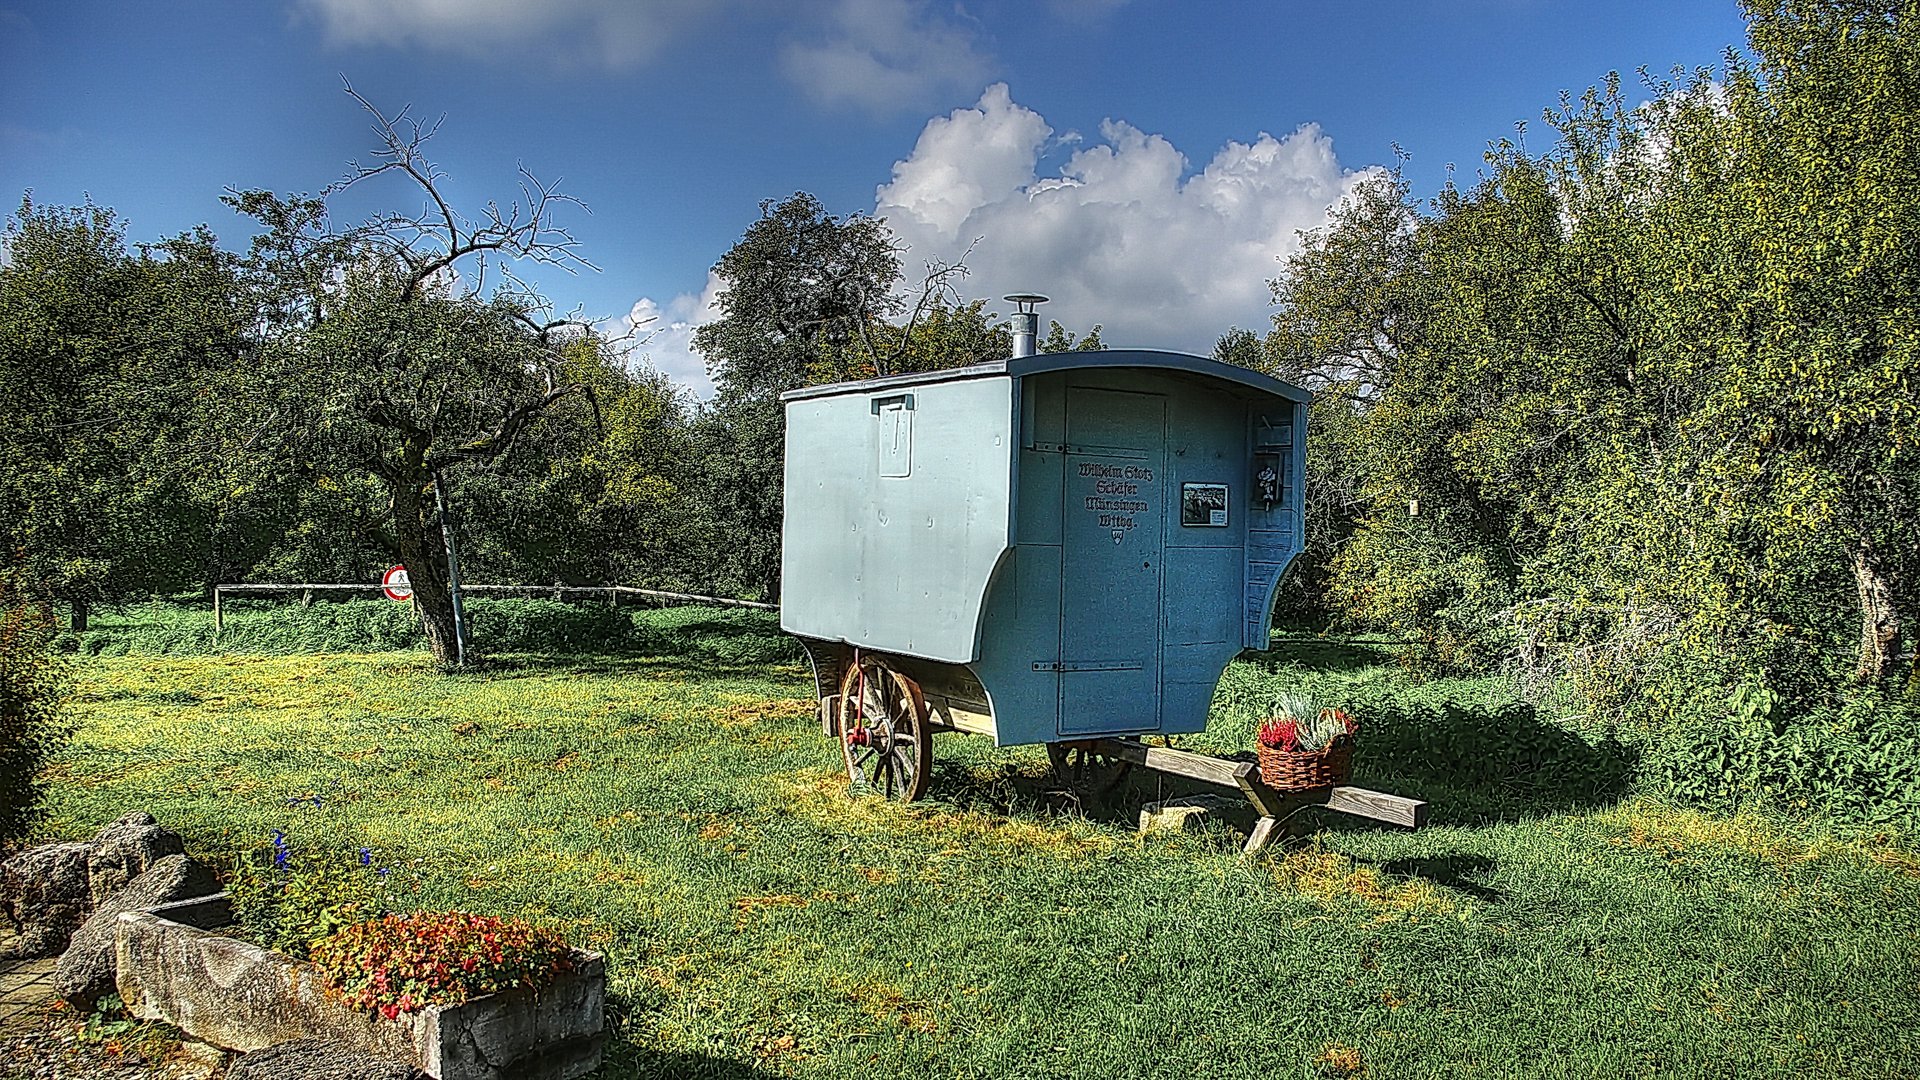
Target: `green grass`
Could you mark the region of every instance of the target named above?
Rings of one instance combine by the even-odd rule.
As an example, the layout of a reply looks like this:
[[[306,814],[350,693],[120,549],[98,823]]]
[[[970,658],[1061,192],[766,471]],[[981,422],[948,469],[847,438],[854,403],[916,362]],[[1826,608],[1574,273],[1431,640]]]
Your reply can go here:
[[[63,650],[85,655],[258,655],[424,650],[427,643],[409,605],[383,600],[320,601],[302,606],[291,597],[261,599],[236,597],[225,600],[223,626],[217,627],[209,604],[157,601],[97,613],[84,634],[64,634],[58,643]],[[743,609],[642,608],[596,603],[575,604],[543,599],[477,597],[465,602],[471,639],[490,653],[548,653],[641,655],[667,653],[728,663],[798,661],[803,656],[795,642],[767,632],[768,615]]]
[[[648,648],[608,657],[511,656],[483,675],[436,676],[424,654],[104,656],[84,661],[77,743],[54,763],[51,832],[82,837],[129,807],[145,807],[217,858],[263,847],[275,827],[303,842],[372,847],[407,903],[539,916],[607,954],[618,1029],[602,1076],[1317,1077],[1351,1050],[1368,1076],[1915,1076],[1920,1038],[1920,859],[1895,842],[1763,817],[1714,818],[1623,796],[1626,753],[1600,736],[1560,730],[1513,703],[1495,681],[1413,685],[1368,653],[1303,643],[1230,670],[1204,749],[1244,748],[1247,703],[1277,685],[1303,685],[1353,706],[1370,728],[1359,783],[1432,799],[1437,825],[1413,834],[1327,816],[1313,836],[1248,861],[1224,825],[1190,836],[1136,836],[1120,810],[1088,817],[1049,789],[1038,752],[942,735],[930,802],[910,807],[848,798],[806,697],[810,679],[761,617],[661,612]]]

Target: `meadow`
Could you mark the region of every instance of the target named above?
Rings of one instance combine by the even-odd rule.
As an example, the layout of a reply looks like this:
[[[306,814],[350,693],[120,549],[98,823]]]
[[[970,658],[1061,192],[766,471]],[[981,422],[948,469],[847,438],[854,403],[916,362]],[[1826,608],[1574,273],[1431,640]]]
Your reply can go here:
[[[366,625],[332,640],[313,625],[388,619],[403,609],[358,605],[242,610],[216,643],[202,613],[137,609],[76,642],[79,732],[54,765],[48,833],[85,836],[125,809],[144,808],[183,833],[191,849],[223,863],[265,848],[272,830],[343,859],[364,845],[387,874],[395,904],[524,915],[607,953],[614,1028],[603,1077],[1920,1076],[1920,861],[1900,838],[1760,812],[1711,817],[1635,793],[1631,751],[1604,733],[1563,726],[1515,699],[1498,679],[1417,682],[1378,653],[1316,640],[1285,641],[1228,669],[1207,735],[1180,745],[1225,753],[1250,746],[1251,706],[1276,687],[1305,688],[1347,705],[1364,723],[1357,784],[1429,799],[1433,824],[1415,833],[1309,810],[1278,847],[1245,858],[1231,821],[1195,833],[1138,835],[1131,820],[1140,802],[1173,790],[1149,776],[1107,805],[1084,805],[1049,779],[1039,749],[942,734],[929,799],[919,805],[848,797],[835,748],[818,734],[809,675],[769,616],[698,609],[565,615],[511,604],[494,612],[497,639],[527,650],[497,655],[486,671],[448,676],[404,637],[378,637]],[[387,651],[349,651],[353,633]]]

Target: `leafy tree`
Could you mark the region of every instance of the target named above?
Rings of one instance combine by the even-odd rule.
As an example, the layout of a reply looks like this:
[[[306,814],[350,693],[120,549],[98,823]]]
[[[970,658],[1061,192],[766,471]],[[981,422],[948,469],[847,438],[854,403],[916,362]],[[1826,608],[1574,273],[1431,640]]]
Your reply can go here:
[[[684,542],[675,513],[680,469],[688,437],[685,403],[664,377],[650,370],[629,371],[618,356],[582,340],[568,351],[566,379],[591,387],[593,392],[562,399],[511,451],[486,464],[464,471],[452,489],[462,561],[477,579],[584,584],[616,582],[669,587],[688,584],[662,563],[669,549]]]
[[[379,215],[355,226],[333,228],[323,200],[253,191],[233,192],[227,201],[263,224],[248,259],[266,337],[260,387],[271,408],[267,424],[299,467],[311,476],[369,476],[385,495],[384,521],[368,522],[364,535],[408,567],[423,628],[436,661],[451,666],[461,655],[445,545],[446,478],[500,459],[530,434],[559,402],[589,392],[590,383],[570,376],[568,356],[606,347],[574,323],[548,318],[545,301],[512,275],[515,261],[591,268],[552,215],[571,200],[526,175],[529,203],[487,207],[476,220],[460,215],[442,195],[443,176],[423,154],[430,132],[402,112],[391,120],[354,93],[373,118],[382,145],[373,159],[327,193],[393,175],[423,194],[429,209],[419,216]],[[503,278],[490,297],[484,294],[489,273]]]
[[[722,317],[697,329],[692,344],[706,359],[715,381],[717,398],[730,403],[776,402],[781,392],[815,381],[831,381],[852,376],[863,360],[870,374],[881,362],[869,329],[904,306],[892,293],[901,269],[890,233],[878,218],[832,216],[812,195],[800,192],[780,202],[762,201],[759,218],[712,269],[727,284],[716,299]],[[821,371],[823,359],[834,363]]]
[[[1008,358],[1012,349],[1012,329],[986,308],[985,299],[962,303],[949,299],[938,282],[923,283],[923,296],[906,322],[897,324],[873,319],[858,345],[838,353],[822,344],[822,358],[813,366],[809,383],[815,384],[848,378],[875,377],[878,373],[899,374],[947,369]]]
[[[1778,581],[1808,559],[1845,559],[1859,613],[1857,679],[1890,678],[1920,609],[1914,590],[1920,583],[1920,415],[1913,403],[1920,376],[1920,131],[1920,7],[1896,0],[1757,0],[1747,6],[1754,64],[1733,63],[1718,94],[1698,83],[1672,106],[1666,121],[1688,140],[1666,177],[1683,194],[1672,202],[1688,222],[1709,222],[1724,232],[1717,246],[1681,238],[1673,270],[1695,276],[1702,302],[1672,312],[1675,332],[1699,334],[1723,391],[1704,399],[1700,425],[1713,480],[1751,507],[1769,547],[1760,572]]]
[[[891,372],[875,338],[885,319],[905,309],[893,292],[901,271],[891,235],[877,218],[832,216],[812,195],[798,193],[781,202],[763,201],[759,217],[712,269],[727,285],[717,297],[721,318],[698,329],[692,342],[706,359],[717,387],[714,403],[694,428],[694,449],[700,464],[689,478],[690,500],[701,520],[690,524],[712,539],[711,581],[767,599],[778,595],[784,417],[778,394],[807,384]]]
[[[1231,328],[1217,340],[1213,352],[1213,358],[1220,362],[1255,369],[1263,367],[1264,352],[1260,338],[1250,331],[1236,326]]]
[[[270,531],[260,520],[276,498],[250,486],[225,453],[240,443],[227,407],[249,346],[234,263],[204,229],[128,252],[122,223],[105,207],[38,207],[27,198],[6,226],[0,272],[0,404],[10,421],[0,432],[0,538],[13,558],[23,588],[72,604],[76,629],[84,629],[89,606],[217,578],[223,566],[258,548]]]
[[[254,580],[285,582],[352,582],[374,580],[391,564],[392,553],[377,542],[372,532],[385,513],[384,489],[372,475],[350,468],[330,468],[311,463],[306,469],[292,470],[281,480],[291,504],[283,530],[273,546],[243,573]]]
[[[1049,320],[1049,331],[1036,347],[1040,353],[1054,353],[1072,351],[1103,351],[1106,347],[1100,337],[1101,325],[1095,324],[1082,338],[1066,330],[1058,321]]]
[[[1916,423],[1906,390],[1920,380],[1912,312],[1920,234],[1917,14],[1909,3],[1780,2],[1749,7],[1753,61],[1656,87],[1652,106],[1626,109],[1616,81],[1546,115],[1556,142],[1539,157],[1510,142],[1494,146],[1481,181],[1417,208],[1396,177],[1362,186],[1273,282],[1278,311],[1265,347],[1268,369],[1319,391],[1311,429],[1310,554],[1325,558],[1329,595],[1352,616],[1426,637],[1426,655],[1470,667],[1505,660],[1575,674],[1597,707],[1618,708],[1667,679],[1678,698],[1722,697],[1755,666],[1793,692],[1830,687],[1852,609],[1854,676],[1889,679],[1915,616]]]

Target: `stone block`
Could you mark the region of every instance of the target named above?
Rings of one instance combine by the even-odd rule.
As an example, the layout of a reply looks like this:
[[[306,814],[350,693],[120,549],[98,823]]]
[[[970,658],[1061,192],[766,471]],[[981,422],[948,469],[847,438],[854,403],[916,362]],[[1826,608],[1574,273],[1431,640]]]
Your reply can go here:
[[[19,936],[8,942],[0,959],[52,957],[60,954],[93,907],[87,865],[94,846],[84,841],[44,845],[24,851],[0,864],[0,909]]]
[[[84,1011],[115,989],[116,923],[119,913],[215,894],[220,887],[210,869],[177,853],[160,859],[132,881],[108,896],[72,937],[68,947],[59,960],[54,977],[54,988],[61,996]]]
[[[1209,819],[1218,820],[1223,811],[1235,805],[1234,801],[1211,795],[1197,795],[1174,800],[1147,803],[1140,812],[1137,829],[1142,833],[1164,830],[1178,832],[1195,831]]]
[[[0,948],[0,959],[57,956],[67,949],[70,937],[102,901],[165,857],[185,852],[179,835],[158,825],[150,814],[134,810],[104,828],[90,841],[43,845],[18,854],[0,864],[0,913],[19,935]]]
[[[242,1056],[233,1063],[226,1075],[226,1080],[399,1080],[415,1080],[425,1074],[408,1065],[375,1057],[345,1044],[324,1039],[304,1039],[268,1047]]]
[[[97,907],[111,895],[142,875],[163,858],[184,854],[184,842],[177,833],[157,824],[153,816],[143,811],[132,811],[105,827],[92,840],[88,863],[89,886],[93,904]]]
[[[604,1041],[605,965],[600,953],[575,952],[576,970],[540,992],[491,995],[453,1006],[434,1006],[390,1020],[351,1007],[327,990],[317,969],[287,957],[171,918],[173,909],[192,920],[205,921],[206,903],[121,913],[115,927],[119,995],[136,1017],[164,1021],[205,1042],[246,1053],[282,1043],[317,1038],[339,1042],[376,1057],[410,1065],[439,1080],[571,1080],[591,1072],[599,1064]]]

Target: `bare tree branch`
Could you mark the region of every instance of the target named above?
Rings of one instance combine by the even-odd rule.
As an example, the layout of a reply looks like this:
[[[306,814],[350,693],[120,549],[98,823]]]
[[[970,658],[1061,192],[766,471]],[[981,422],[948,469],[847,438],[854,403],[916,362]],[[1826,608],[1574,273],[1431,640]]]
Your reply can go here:
[[[554,404],[567,396],[586,389],[578,383],[552,388],[544,395],[511,409],[493,431],[463,446],[432,456],[423,463],[428,470],[436,473],[450,465],[462,461],[485,461],[500,457],[510,451],[522,432]]]
[[[410,105],[390,118],[343,79],[344,90],[374,119],[373,129],[381,145],[369,162],[350,161],[348,175],[323,190],[322,197],[330,196],[364,181],[393,171],[406,175],[422,192],[428,203],[419,215],[390,214],[379,216],[356,231],[359,241],[384,246],[409,269],[402,290],[410,298],[470,256],[476,270],[470,293],[483,291],[491,254],[502,257],[495,270],[514,285],[523,285],[506,262],[516,260],[557,267],[571,273],[600,269],[582,255],[573,233],[554,222],[553,213],[564,204],[591,212],[584,202],[559,191],[558,182],[543,183],[523,166],[519,168],[521,198],[504,209],[496,202],[488,202],[478,221],[469,221],[456,212],[441,191],[446,175],[425,156],[424,146],[438,130],[441,119],[424,126],[410,115]]]

